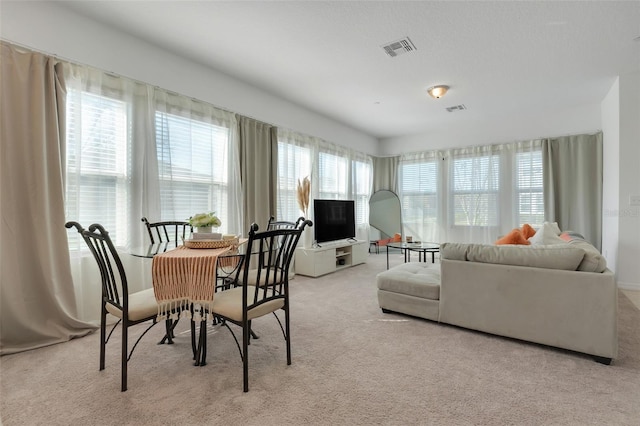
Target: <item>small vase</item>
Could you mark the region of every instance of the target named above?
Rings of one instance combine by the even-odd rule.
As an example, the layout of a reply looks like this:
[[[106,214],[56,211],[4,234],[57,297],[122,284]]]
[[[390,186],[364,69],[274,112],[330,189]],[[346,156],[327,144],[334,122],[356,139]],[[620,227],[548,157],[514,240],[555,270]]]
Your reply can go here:
[[[201,233],[211,233],[212,231],[212,227],[210,226],[206,227],[207,226],[203,227],[198,227],[196,228],[196,232]]]

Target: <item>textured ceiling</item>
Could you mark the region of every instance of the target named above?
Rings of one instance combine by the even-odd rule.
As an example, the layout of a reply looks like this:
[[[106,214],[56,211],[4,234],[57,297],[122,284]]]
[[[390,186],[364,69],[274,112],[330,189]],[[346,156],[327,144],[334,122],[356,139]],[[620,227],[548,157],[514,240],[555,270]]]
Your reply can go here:
[[[339,1],[254,2],[186,1],[73,1],[59,4],[182,56],[228,74],[269,92],[379,138],[386,138],[422,133],[446,126],[454,126],[517,113],[526,114],[545,109],[569,108],[582,104],[600,102],[617,76],[640,69],[640,35],[640,1],[515,2]],[[381,46],[407,36],[413,41],[417,50],[392,58],[388,57]],[[426,88],[436,84],[446,84],[452,87],[443,99],[435,100],[426,95]],[[444,108],[464,103],[467,110],[449,113]]]

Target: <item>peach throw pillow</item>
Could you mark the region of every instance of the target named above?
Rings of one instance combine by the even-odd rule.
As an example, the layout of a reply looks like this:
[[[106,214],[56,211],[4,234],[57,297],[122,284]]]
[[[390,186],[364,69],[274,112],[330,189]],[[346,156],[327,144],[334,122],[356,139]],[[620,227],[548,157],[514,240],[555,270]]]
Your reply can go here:
[[[535,229],[528,224],[524,224],[522,227],[522,233],[525,239],[528,239],[534,235],[535,235],[536,231]]]
[[[505,245],[509,244],[514,245],[530,245],[530,242],[524,237],[523,233],[520,229],[516,228],[495,242],[496,245]]]
[[[562,233],[558,236],[563,240],[569,242],[573,239],[568,233],[564,232],[565,233]]]

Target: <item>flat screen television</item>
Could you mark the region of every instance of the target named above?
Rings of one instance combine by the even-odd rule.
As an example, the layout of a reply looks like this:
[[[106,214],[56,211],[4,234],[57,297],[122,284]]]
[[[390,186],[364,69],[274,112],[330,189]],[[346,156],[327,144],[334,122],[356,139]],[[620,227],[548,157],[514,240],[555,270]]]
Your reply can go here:
[[[314,236],[316,243],[352,238],[355,238],[355,202],[352,200],[340,200],[314,199],[314,218],[313,222]]]

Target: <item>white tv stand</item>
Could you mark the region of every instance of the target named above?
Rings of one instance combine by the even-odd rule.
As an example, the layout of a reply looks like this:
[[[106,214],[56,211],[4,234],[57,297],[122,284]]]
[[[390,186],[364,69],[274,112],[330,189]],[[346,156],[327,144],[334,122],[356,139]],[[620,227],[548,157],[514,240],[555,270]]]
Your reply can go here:
[[[295,273],[312,277],[316,277],[330,273],[338,270],[365,263],[368,255],[368,244],[366,241],[344,240],[329,242],[322,243],[320,247],[308,248],[297,248],[295,256]]]

